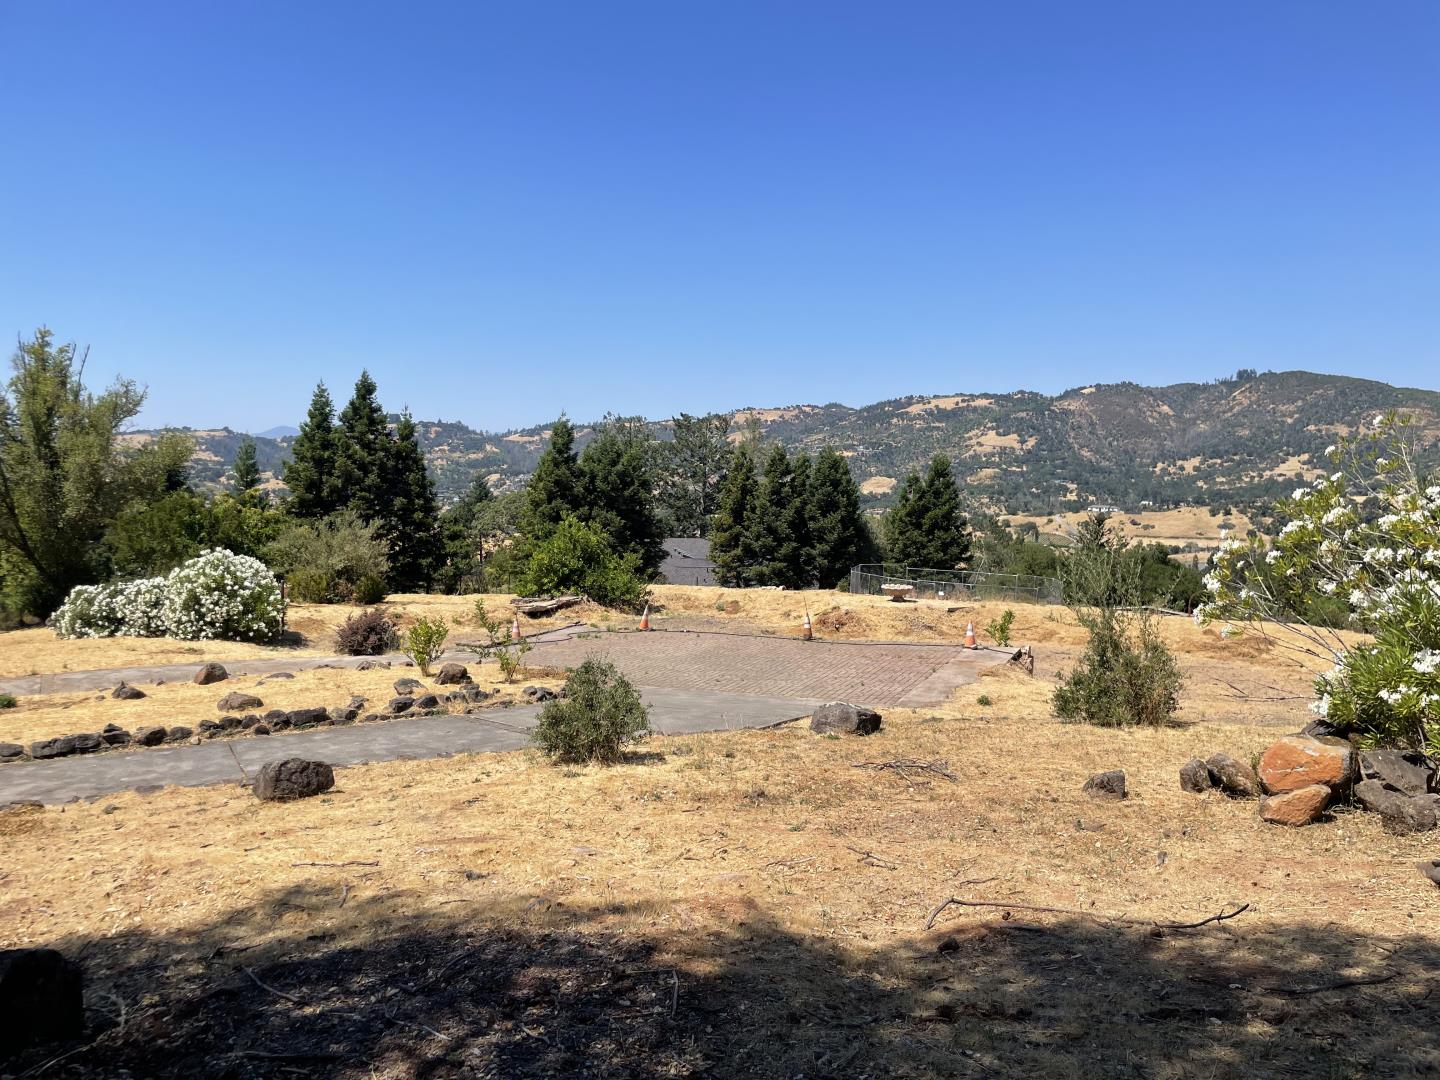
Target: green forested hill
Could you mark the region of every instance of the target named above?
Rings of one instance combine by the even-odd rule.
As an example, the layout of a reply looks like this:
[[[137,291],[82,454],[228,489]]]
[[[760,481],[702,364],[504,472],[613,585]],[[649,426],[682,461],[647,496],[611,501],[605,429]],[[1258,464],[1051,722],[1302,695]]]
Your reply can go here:
[[[751,430],[792,447],[832,445],[844,452],[871,500],[886,502],[890,485],[939,451],[951,455],[973,499],[1010,512],[1051,512],[1095,501],[1132,508],[1140,502],[1234,504],[1272,499],[1318,468],[1317,458],[1337,436],[1394,407],[1414,413],[1433,451],[1440,436],[1440,392],[1393,387],[1376,381],[1298,372],[1242,374],[1230,380],[1149,387],[1129,383],[1083,386],[1053,397],[1030,392],[904,397],[856,408],[837,404],[745,409],[734,414],[733,431]],[[497,433],[478,432],[459,422],[420,422],[419,433],[443,497],[455,497],[477,472],[493,477],[496,488],[522,484],[545,444],[544,427]],[[221,485],[241,436],[227,430],[198,431],[194,478],[203,486]],[[289,439],[256,438],[262,470],[275,471],[287,455]],[[655,422],[658,436],[666,437],[665,422]],[[578,441],[583,445],[590,432],[581,426]]]

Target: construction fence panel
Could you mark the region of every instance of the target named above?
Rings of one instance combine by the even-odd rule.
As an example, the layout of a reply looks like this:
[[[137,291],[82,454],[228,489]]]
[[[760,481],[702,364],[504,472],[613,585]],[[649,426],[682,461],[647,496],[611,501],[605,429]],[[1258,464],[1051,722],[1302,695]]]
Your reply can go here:
[[[974,601],[990,600],[1048,604],[1060,604],[1064,598],[1060,580],[1040,576],[909,567],[887,564],[865,564],[853,568],[850,574],[850,591],[857,594],[884,595],[884,585],[909,585],[911,598]]]

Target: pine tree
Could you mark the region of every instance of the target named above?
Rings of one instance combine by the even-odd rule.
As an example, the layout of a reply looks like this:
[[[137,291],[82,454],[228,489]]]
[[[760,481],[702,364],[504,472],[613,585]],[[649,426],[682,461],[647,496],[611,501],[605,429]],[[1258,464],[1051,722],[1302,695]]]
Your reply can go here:
[[[808,500],[811,532],[813,537],[813,565],[816,578],[821,588],[833,588],[846,578],[854,566],[879,559],[860,510],[860,493],[844,457],[829,446],[816,456],[811,475]]]
[[[474,587],[483,570],[483,536],[479,535],[476,526],[482,509],[495,498],[484,475],[477,474],[466,492],[456,504],[441,515],[440,523],[443,547],[443,566],[436,576],[436,582],[441,591],[452,593],[463,591],[467,584]]]
[[[418,591],[429,585],[441,563],[443,548],[434,483],[429,475],[412,416],[407,412],[401,415],[393,439],[387,437],[386,494],[382,496],[383,511],[377,518],[379,535],[390,545],[390,585],[397,591]]]
[[[749,443],[742,443],[733,451],[711,528],[711,558],[716,563],[718,579],[723,586],[743,587],[754,583],[755,554],[750,539],[755,504],[758,488],[753,451]]]
[[[338,434],[335,428],[333,402],[323,381],[315,389],[306,419],[291,447],[292,460],[285,466],[283,479],[290,491],[287,507],[292,514],[301,517],[323,517],[335,512],[343,505],[336,472]]]
[[[970,551],[970,529],[960,507],[960,497],[948,457],[936,454],[923,480],[912,473],[903,483],[889,522],[889,556],[891,561],[910,567],[949,570],[961,568],[968,560]]]
[[[377,398],[377,386],[367,371],[362,371],[350,400],[340,413],[335,468],[343,505],[353,510],[366,522],[378,521],[386,515],[386,501],[390,493],[390,474],[394,459],[394,443],[384,411]]]
[[[645,572],[654,573],[663,558],[663,529],[654,508],[653,440],[643,422],[610,418],[579,457],[581,518],[605,532],[614,550],[621,555],[634,554]]]
[[[256,445],[252,437],[246,436],[237,450],[233,465],[235,492],[242,495],[259,486],[260,478],[256,455]]]
[[[574,445],[574,430],[569,420],[562,415],[553,426],[548,447],[542,454],[526,487],[526,506],[521,518],[521,531],[526,540],[536,542],[547,538],[566,516],[577,515],[583,509],[581,477]]]
[[[795,466],[782,446],[775,444],[767,457],[747,532],[754,554],[754,579],[756,584],[803,588],[811,584],[808,567],[810,555],[805,517],[807,506],[804,488],[798,485]],[[809,463],[806,457],[800,470],[808,477]]]
[[[728,437],[730,417],[724,413],[698,417],[683,413],[672,419],[673,439],[664,445],[661,491],[661,504],[670,521],[673,536],[705,536],[709,530],[710,520],[717,508],[732,450]]]

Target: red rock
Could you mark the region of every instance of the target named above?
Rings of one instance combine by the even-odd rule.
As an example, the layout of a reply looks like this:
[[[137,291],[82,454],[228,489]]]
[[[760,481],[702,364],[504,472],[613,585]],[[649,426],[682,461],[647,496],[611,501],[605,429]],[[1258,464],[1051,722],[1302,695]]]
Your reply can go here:
[[[1336,738],[1317,738],[1301,735],[1290,735],[1282,738],[1267,748],[1260,759],[1258,774],[1266,792],[1273,794],[1292,792],[1316,784],[1324,784],[1334,792],[1348,787],[1352,780],[1355,766],[1355,755],[1350,742]]]
[[[1313,784],[1293,791],[1268,796],[1262,799],[1260,805],[1260,816],[1267,822],[1294,827],[1307,825],[1315,821],[1324,810],[1331,797],[1331,789],[1325,784]]]

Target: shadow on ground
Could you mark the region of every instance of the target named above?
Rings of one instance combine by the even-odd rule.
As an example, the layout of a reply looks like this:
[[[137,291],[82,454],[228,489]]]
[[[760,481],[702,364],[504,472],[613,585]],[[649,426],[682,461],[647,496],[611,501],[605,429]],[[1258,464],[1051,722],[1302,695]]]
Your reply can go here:
[[[636,927],[669,909],[575,911],[524,900],[417,908],[408,918],[354,900],[340,912],[332,886],[283,890],[220,916],[204,934],[167,936],[132,929],[107,937],[52,942],[87,967],[88,1034],[76,1046],[35,1049],[0,1068],[0,1074],[87,1077],[707,1077],[1353,1077],[1433,1075],[1440,1069],[1434,975],[1440,971],[1440,943],[1419,937],[1371,938],[1317,925],[1247,929],[1240,920],[1179,934],[1072,919],[1041,923],[1022,913],[948,912],[934,931],[884,951],[853,951],[821,937],[798,937],[742,903],[723,929],[670,930],[665,938],[610,928],[617,919]],[[304,914],[335,912],[334,931]]]

